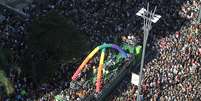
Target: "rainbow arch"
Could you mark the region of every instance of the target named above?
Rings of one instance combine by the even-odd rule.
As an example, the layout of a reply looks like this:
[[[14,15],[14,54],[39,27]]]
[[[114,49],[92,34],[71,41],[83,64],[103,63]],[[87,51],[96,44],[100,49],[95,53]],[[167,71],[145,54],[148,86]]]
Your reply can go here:
[[[103,71],[102,73],[104,63],[105,53],[105,49],[108,48],[112,48],[118,50],[120,54],[121,54],[123,58],[126,58],[127,57],[127,53],[121,48],[117,45],[115,44],[103,44],[101,45],[96,47],[85,59],[75,72],[73,76],[72,75],[72,80],[75,80],[73,81],[77,80],[78,77],[81,72],[84,68],[85,66],[92,57],[100,50],[101,50],[101,54],[99,64],[97,75],[96,88],[96,92],[100,92],[100,91],[102,87],[102,77]]]

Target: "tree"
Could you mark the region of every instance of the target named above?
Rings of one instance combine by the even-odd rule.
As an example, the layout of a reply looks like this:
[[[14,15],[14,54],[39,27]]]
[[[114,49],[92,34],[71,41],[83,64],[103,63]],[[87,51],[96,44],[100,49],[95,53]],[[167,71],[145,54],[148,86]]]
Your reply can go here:
[[[29,27],[27,30],[27,35],[26,42],[28,46],[28,47],[22,57],[23,63],[23,69],[32,75],[33,79],[35,79],[35,81],[46,81],[55,71],[59,66],[59,64],[66,62],[74,57],[80,57],[83,52],[87,49],[88,45],[88,39],[85,33],[77,31],[76,30],[75,28],[72,24],[70,18],[65,17],[60,15],[55,11],[53,11],[46,15],[47,16],[42,16],[34,18],[33,22]]]
[[[10,56],[9,57],[10,54],[8,50],[6,49],[0,49],[0,85],[2,85],[5,89],[7,95],[9,95],[13,93],[14,91],[13,85],[12,84],[8,78],[7,77],[5,72],[6,71],[4,70],[8,68],[3,68],[4,67],[8,64],[8,59]]]
[[[2,84],[5,89],[7,95],[9,95],[13,93],[14,91],[13,85],[12,84],[6,76],[4,71],[0,69],[0,84]]]

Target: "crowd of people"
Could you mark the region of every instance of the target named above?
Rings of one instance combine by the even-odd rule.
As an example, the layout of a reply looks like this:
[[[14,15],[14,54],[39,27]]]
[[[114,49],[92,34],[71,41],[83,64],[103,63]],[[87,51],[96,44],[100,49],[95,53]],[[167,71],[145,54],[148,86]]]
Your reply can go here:
[[[155,101],[159,100],[162,101],[170,100],[183,101],[196,101],[200,100],[201,92],[200,94],[201,88],[201,83],[200,79],[201,69],[200,70],[201,64],[201,42],[200,38],[201,38],[200,32],[201,32],[200,26],[197,22],[196,15],[198,15],[199,5],[198,1],[194,1],[190,4],[188,0],[181,8],[183,8],[179,14],[183,17],[190,19],[190,23],[188,25],[182,26],[181,30],[177,31],[173,34],[163,37],[156,38],[156,36],[153,36],[155,41],[152,48],[159,53],[159,57],[157,57],[147,63],[144,67],[143,71],[144,75],[141,87],[142,87],[141,94],[144,100],[148,100]],[[137,89],[137,85],[131,84],[131,79],[126,78],[129,80],[123,80],[122,82],[115,92],[119,93],[112,93],[110,98],[116,101],[123,101],[121,100],[135,101],[137,94],[138,90]],[[130,86],[125,86],[127,84]]]
[[[200,73],[201,75],[200,65],[201,61],[200,56],[201,51],[199,50],[201,40],[197,38],[199,37],[192,37],[192,41],[188,34],[186,33],[182,33],[185,35],[180,35],[178,39],[176,37],[177,35],[174,36],[172,35],[166,39],[167,44],[165,45],[171,45],[167,47],[161,47],[161,56],[157,58],[146,64],[146,65],[144,69],[144,76],[142,86],[142,94],[146,100],[152,100],[154,101],[159,99],[163,101],[168,100],[193,100],[200,100],[200,94],[199,92],[201,91],[200,86],[201,85],[200,80]],[[125,78],[117,89],[118,90],[112,91],[115,92],[111,94],[111,98],[115,101],[128,100],[136,100],[137,88],[138,87],[130,82],[131,79]],[[185,42],[182,46],[183,41]],[[160,46],[159,43],[158,46]],[[175,40],[176,42],[173,41]]]
[[[60,70],[57,71],[51,82],[44,84],[43,84],[37,89],[34,88],[34,85],[32,79],[27,77],[21,73],[21,70],[19,70],[11,69],[9,74],[8,76],[14,85],[14,89],[15,89],[14,95],[10,96],[11,97],[5,96],[1,97],[1,99],[6,100],[33,100],[35,99],[48,101],[47,100],[54,100],[56,95],[61,95],[60,98],[62,98],[72,100],[78,100],[83,98],[83,95],[92,95],[95,91],[94,86],[88,85],[91,83],[86,82],[86,86],[84,90],[76,89],[81,91],[74,91],[74,87],[71,86],[71,82],[69,80],[63,79],[61,78],[69,77],[73,74],[71,72],[75,71],[74,70],[70,70],[69,67],[73,68],[79,65],[80,64],[73,63],[67,66],[61,66]],[[19,54],[20,51],[21,53],[25,47],[26,49],[26,43],[24,43],[24,39],[26,28],[25,26],[29,25],[31,22],[33,17],[36,16],[42,16],[46,14],[52,9],[56,9],[55,6],[58,5],[56,2],[52,4],[50,1],[48,6],[38,5],[35,3],[32,4],[28,7],[23,9],[23,12],[27,14],[28,18],[27,17],[24,21],[20,16],[14,14],[10,11],[6,9],[2,9],[2,15],[6,18],[1,22],[4,26],[1,26],[1,33],[2,31],[1,38],[1,47],[4,48],[8,48],[12,49],[16,53],[14,57],[17,58]],[[97,43],[93,45],[104,43],[101,41],[106,40],[103,42],[112,42],[111,38],[116,39],[117,37],[112,35],[106,36],[106,39],[103,39],[100,34],[96,34],[100,36],[96,36],[90,33],[92,35],[91,38],[91,42],[95,42]],[[114,70],[114,74],[112,70],[110,73],[111,74],[109,78],[110,78],[114,77],[116,72],[118,71]],[[94,61],[96,65],[97,63],[98,65],[98,57],[96,57]],[[79,82],[76,83],[80,84],[84,80],[87,80],[82,78]],[[88,73],[83,72],[89,76],[91,73],[86,70],[87,72]],[[107,60],[113,64],[115,59],[112,59],[112,61]],[[112,58],[111,54],[108,56]],[[65,72],[70,71],[69,73],[68,73]],[[107,78],[107,83],[109,81]],[[82,91],[82,94],[79,92]],[[78,25],[80,24],[75,23]],[[110,63],[107,64],[111,65]],[[108,70],[105,71],[108,72]]]
[[[144,87],[145,98],[148,99],[153,98],[151,99],[171,100],[175,99],[180,100],[200,100],[200,94],[199,92],[201,91],[200,86],[201,85],[200,78],[200,72],[201,74],[200,66],[201,60],[200,55],[200,35],[198,36],[193,36],[190,31],[190,33],[184,31],[180,31],[181,35],[180,34],[177,38],[176,35],[168,37],[166,37],[165,42],[167,47],[161,47],[160,54],[161,56],[156,59],[153,60],[146,65],[144,70],[145,74],[144,73],[145,76],[143,82],[142,87]]]
[[[1,22],[0,31],[1,35],[0,36],[0,47],[3,48],[8,48],[14,51],[18,50],[20,51],[24,48],[25,48],[24,42],[23,38],[24,40],[24,31],[26,23],[26,20],[22,20],[22,18],[21,18],[17,15],[12,14],[12,13],[5,9],[1,9],[1,13],[4,17]]]
[[[113,42],[122,35],[129,34],[129,37],[122,37],[123,41],[134,45],[136,41],[142,40],[142,35],[135,34],[137,37],[131,36],[135,33],[142,33],[141,26],[142,28],[142,19],[134,14],[143,7],[145,7],[149,1],[150,7],[158,6],[156,13],[162,16],[158,23],[154,24],[150,37],[154,40],[151,44],[152,48],[160,53],[160,56],[145,65],[144,71],[145,76],[142,83],[144,99],[164,99],[168,100],[175,99],[181,100],[192,99],[199,99],[199,95],[201,90],[200,86],[200,60],[199,51],[201,42],[199,33],[200,27],[196,21],[200,4],[198,0],[154,0],[151,1],[147,0],[142,1],[140,0],[122,0],[118,1],[108,0],[49,0],[45,3],[34,2],[22,10],[28,16],[25,19],[18,16],[5,9],[1,9],[4,19],[1,23],[0,30],[0,48],[9,48],[15,52],[15,56],[16,60],[26,47],[26,43],[24,43],[25,32],[26,26],[30,24],[35,16],[43,16],[52,10],[56,10],[62,15],[72,17],[73,23],[77,29],[87,32],[90,36],[90,40],[95,46],[105,42]],[[77,67],[81,61],[75,61],[75,62],[61,66],[61,68],[56,72],[50,83],[42,84],[40,88],[33,90],[34,88],[32,80],[21,74],[21,70],[10,70],[9,78],[14,85],[15,91],[11,97],[5,96],[0,98],[6,101],[14,99],[20,101],[29,100],[50,101],[54,100],[56,95],[58,95],[65,100],[74,100],[72,101],[83,99],[85,95],[89,95],[93,93],[95,88],[88,83],[84,82],[86,78],[85,79],[81,78],[78,85],[85,85],[82,90],[76,91],[72,89],[76,89],[72,86],[76,83],[62,78],[70,77],[73,74],[66,71],[75,71],[70,67]],[[128,80],[126,78],[118,89],[119,94],[113,94],[112,99],[116,101],[120,101],[124,99],[132,100],[136,98],[136,85],[129,84]],[[94,64],[98,64],[98,59],[96,56]],[[175,34],[173,34],[175,31],[180,29],[182,26],[183,28]],[[90,74],[87,69],[85,74]],[[164,38],[159,36],[167,36]],[[187,23],[188,20],[191,23]]]

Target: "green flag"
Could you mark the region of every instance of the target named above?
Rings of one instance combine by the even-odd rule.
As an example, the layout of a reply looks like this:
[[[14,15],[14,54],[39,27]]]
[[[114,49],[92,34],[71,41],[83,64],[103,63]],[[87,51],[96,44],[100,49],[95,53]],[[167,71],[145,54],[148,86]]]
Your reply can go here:
[[[138,46],[135,48],[136,54],[136,55],[140,55],[141,53],[142,46]]]

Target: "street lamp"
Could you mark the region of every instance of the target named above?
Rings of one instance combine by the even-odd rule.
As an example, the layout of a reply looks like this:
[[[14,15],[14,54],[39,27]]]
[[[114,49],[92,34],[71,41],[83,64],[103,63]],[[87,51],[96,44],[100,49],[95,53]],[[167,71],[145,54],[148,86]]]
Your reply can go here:
[[[144,64],[144,58],[146,46],[147,41],[149,33],[149,32],[151,29],[151,25],[152,21],[154,23],[156,23],[161,17],[162,16],[155,14],[156,8],[156,6],[153,12],[151,10],[149,13],[149,4],[148,2],[147,9],[142,8],[142,9],[137,12],[136,15],[142,17],[144,20],[143,30],[144,34],[143,41],[143,49],[141,61],[140,71],[139,78],[138,88],[137,101],[140,101],[141,85],[142,77],[142,71]]]

